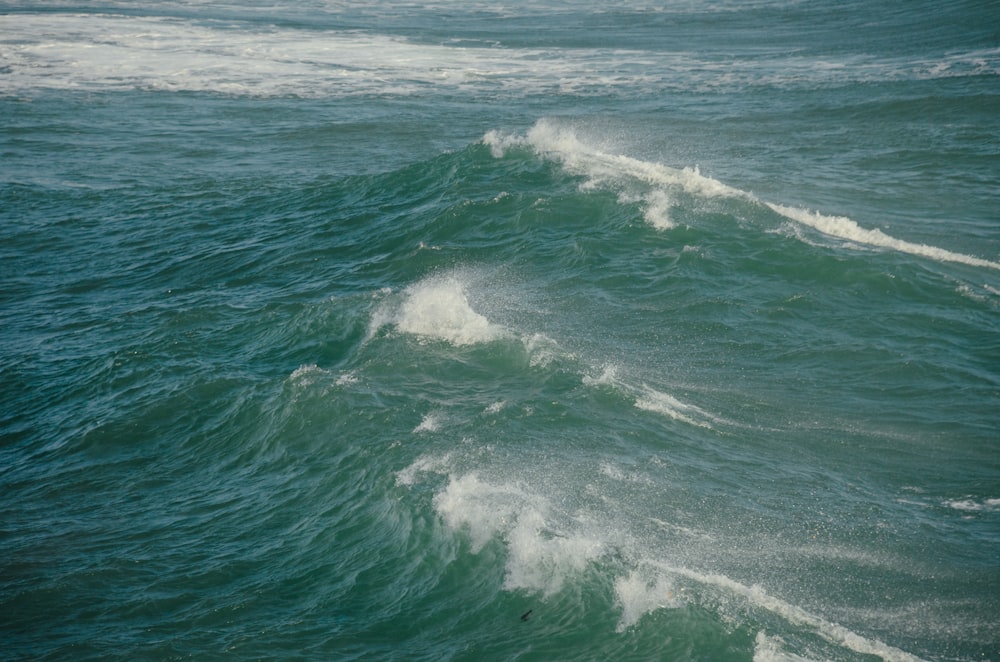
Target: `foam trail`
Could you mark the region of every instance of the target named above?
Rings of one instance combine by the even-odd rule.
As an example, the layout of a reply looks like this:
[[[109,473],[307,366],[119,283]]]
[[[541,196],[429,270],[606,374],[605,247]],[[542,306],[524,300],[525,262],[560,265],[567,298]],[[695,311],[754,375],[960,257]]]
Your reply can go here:
[[[634,398],[634,406],[642,410],[664,415],[675,420],[703,428],[714,429],[711,423],[731,424],[731,422],[716,416],[694,405],[683,402],[671,395],[645,385],[638,387],[631,385],[619,378],[617,365],[606,365],[600,375],[593,377],[585,375],[581,381],[588,386],[608,386]]]
[[[644,387],[643,394],[636,399],[635,404],[637,408],[665,415],[671,418],[697,426],[712,429],[711,425],[704,420],[715,418],[696,406],[684,403],[670,395],[648,387]]]
[[[584,188],[620,185],[637,182],[654,188],[638,196],[645,202],[644,216],[651,225],[660,229],[668,229],[674,225],[669,216],[669,189],[679,189],[689,194],[710,198],[735,198],[765,206],[787,219],[812,228],[828,236],[871,246],[890,249],[939,261],[961,263],[973,266],[1000,270],[1000,263],[932,246],[914,243],[895,238],[877,229],[864,229],[850,218],[825,215],[798,208],[762,201],[751,193],[734,188],[710,177],[702,175],[697,167],[679,169],[622,155],[611,154],[595,148],[580,140],[572,129],[563,128],[545,119],[538,121],[523,137],[490,130],[481,140],[488,146],[495,157],[500,158],[512,147],[526,147],[532,149],[541,157],[558,162],[570,173],[588,177]],[[623,195],[622,200],[628,201],[631,197]]]

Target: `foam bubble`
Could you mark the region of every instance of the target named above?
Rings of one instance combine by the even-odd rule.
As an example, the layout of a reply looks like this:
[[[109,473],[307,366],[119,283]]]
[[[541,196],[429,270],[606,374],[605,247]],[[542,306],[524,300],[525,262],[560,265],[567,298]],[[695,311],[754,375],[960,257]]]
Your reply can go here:
[[[509,333],[502,327],[491,323],[487,318],[473,310],[468,301],[465,285],[454,275],[442,278],[431,278],[406,289],[404,301],[398,312],[396,326],[400,331],[424,337],[442,339],[459,346],[493,341],[506,337]]]

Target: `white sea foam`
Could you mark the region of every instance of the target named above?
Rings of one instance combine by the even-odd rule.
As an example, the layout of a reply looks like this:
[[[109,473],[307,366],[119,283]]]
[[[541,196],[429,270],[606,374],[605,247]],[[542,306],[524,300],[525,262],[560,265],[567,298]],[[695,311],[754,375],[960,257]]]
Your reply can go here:
[[[600,540],[575,532],[562,533],[552,529],[544,510],[531,506],[520,511],[515,526],[507,533],[508,555],[506,566],[505,589],[510,590],[522,589],[541,592],[545,597],[559,591],[568,579],[583,572],[588,564],[603,554],[604,546]]]
[[[748,86],[815,88],[822,85],[923,78],[993,75],[1000,73],[1000,48],[959,51],[937,60],[835,60],[792,54],[783,58],[717,59],[694,52],[669,52],[621,48],[508,48],[495,43],[419,43],[399,37],[358,30],[302,28],[260,20],[268,11],[245,9],[244,20],[207,21],[181,18],[116,14],[110,5],[105,13],[16,13],[0,16],[0,58],[7,70],[0,78],[1,93],[25,92],[36,89],[144,89],[174,91],[208,91],[242,95],[344,96],[370,94],[405,96],[445,90],[481,95],[576,94],[643,94],[677,90],[737,89]]]
[[[508,332],[501,326],[493,324],[484,316],[474,311],[468,300],[466,287],[456,275],[433,277],[413,285],[404,292],[405,298],[396,315],[396,326],[402,332],[424,337],[442,339],[459,346],[493,341],[509,336]]]
[[[533,367],[544,367],[549,365],[558,358],[565,354],[556,341],[542,333],[536,333],[524,337],[522,341],[529,358],[529,364]]]
[[[655,228],[663,230],[675,227],[675,224],[670,216],[671,202],[669,197],[665,191],[659,190],[653,190],[645,197],[644,219]]]
[[[622,368],[614,364],[608,364],[602,367],[601,373],[595,376],[584,375],[582,381],[585,386],[608,387],[634,399],[634,405],[639,409],[659,414],[695,426],[713,429],[713,423],[730,423],[724,419],[694,405],[684,402],[669,394],[646,385],[636,386],[621,376]]]
[[[433,505],[444,523],[454,530],[467,530],[471,539],[473,553],[477,553],[498,533],[509,530],[520,511],[524,508],[527,497],[519,488],[511,485],[493,485],[481,480],[475,472],[461,477],[452,477],[446,489],[435,496]]]
[[[490,404],[490,405],[485,408],[484,413],[487,414],[497,414],[503,410],[507,404],[505,400],[500,400]]]
[[[947,500],[943,503],[948,507],[957,510],[967,512],[993,512],[1000,511],[1000,498],[977,499],[969,497],[970,498],[953,499]]]
[[[309,386],[314,383],[317,378],[327,373],[315,364],[305,364],[297,368],[290,374],[289,381],[297,386],[304,387]]]
[[[613,386],[619,384],[618,375],[620,368],[617,364],[607,364],[602,367],[600,374],[596,376],[584,375],[582,381],[585,385],[592,386],[609,385]]]
[[[354,371],[346,371],[338,376],[335,383],[339,386],[344,386],[356,383],[358,382],[358,377]]]
[[[663,188],[649,190],[648,186],[676,188],[685,192],[709,197],[726,196],[736,197],[749,195],[702,174],[697,167],[676,169],[661,164],[603,151],[580,139],[572,128],[568,128],[546,119],[541,119],[523,136],[491,130],[483,136],[482,142],[489,146],[494,157],[501,158],[513,147],[528,147],[544,158],[559,162],[569,173],[586,176],[585,188],[619,185],[637,182],[647,186],[637,193],[649,205],[667,208],[669,199]]]

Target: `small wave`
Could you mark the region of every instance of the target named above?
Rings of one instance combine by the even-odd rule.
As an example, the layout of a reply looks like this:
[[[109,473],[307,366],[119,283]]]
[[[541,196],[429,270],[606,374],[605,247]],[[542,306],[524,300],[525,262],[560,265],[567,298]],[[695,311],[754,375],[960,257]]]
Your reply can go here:
[[[743,200],[764,207],[797,224],[811,228],[827,236],[867,246],[893,250],[943,262],[955,262],[972,266],[1000,270],[1000,263],[932,246],[910,242],[893,237],[877,229],[866,229],[850,218],[823,214],[785,205],[762,201],[751,193],[730,186],[702,174],[697,167],[673,168],[657,163],[605,152],[580,139],[573,129],[561,126],[553,121],[542,118],[525,135],[507,134],[493,130],[486,133],[481,140],[497,158],[503,158],[508,151],[518,147],[531,149],[540,157],[557,162],[569,173],[586,177],[583,189],[599,187],[626,190],[618,195],[622,202],[640,201],[644,207],[644,219],[656,229],[670,229],[676,225],[670,216],[671,192],[675,191],[706,198],[727,198]]]
[[[396,484],[400,486],[411,486],[415,484],[421,474],[427,474],[444,473],[450,465],[452,460],[452,453],[446,453],[442,455],[424,455],[419,457],[409,465],[395,474],[396,478]]]
[[[920,662],[920,658],[873,638],[866,638],[841,625],[831,622],[800,607],[773,596],[760,586],[748,586],[723,575],[698,572],[687,568],[671,566],[657,562],[650,562],[650,564],[671,576],[687,578],[705,586],[723,590],[726,594],[744,599],[750,605],[764,609],[797,626],[803,626],[815,632],[831,644],[842,647],[860,654],[877,656],[888,662]]]
[[[963,263],[971,266],[1000,269],[1000,263],[971,256],[928,245],[909,242],[890,236],[877,229],[865,229],[849,218],[845,217],[824,215],[817,212],[770,203],[764,203],[769,208],[784,217],[817,230],[825,235],[869,246],[892,249],[897,251],[930,258],[937,261]]]
[[[448,473],[448,483],[433,498],[434,508],[447,530],[468,536],[471,554],[479,554],[492,541],[499,541],[506,549],[504,589],[509,591],[526,590],[548,597],[560,591],[569,581],[581,578],[589,568],[600,566],[612,572],[614,598],[620,613],[616,630],[621,633],[638,624],[646,615],[661,609],[675,609],[693,603],[718,603],[724,617],[746,618],[751,612],[763,610],[795,626],[812,632],[832,646],[893,662],[918,662],[919,658],[874,638],[866,637],[769,593],[761,586],[743,584],[723,574],[704,572],[655,560],[615,524],[609,529],[595,528],[589,517],[574,517],[560,510],[555,500],[516,481],[486,480],[475,471],[462,474]],[[452,468],[448,456],[420,458],[398,475],[398,484],[411,485],[419,472],[447,473]],[[758,636],[755,660],[804,660],[786,650],[778,638]],[[620,550],[610,540],[626,545]]]

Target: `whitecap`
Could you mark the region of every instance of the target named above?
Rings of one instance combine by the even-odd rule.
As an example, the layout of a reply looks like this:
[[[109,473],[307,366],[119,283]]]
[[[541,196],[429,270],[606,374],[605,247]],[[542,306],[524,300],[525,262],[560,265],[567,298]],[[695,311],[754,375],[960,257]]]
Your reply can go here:
[[[404,293],[405,298],[396,315],[396,328],[403,332],[427,338],[441,339],[460,346],[494,341],[508,336],[508,332],[502,326],[494,324],[473,309],[469,302],[465,284],[453,275],[426,279],[407,289]]]
[[[878,229],[866,229],[848,217],[825,215],[817,212],[771,203],[763,203],[769,208],[784,217],[817,230],[825,235],[868,246],[891,249],[896,251],[929,258],[941,262],[956,262],[978,267],[1000,269],[1000,263],[955,252],[933,246],[905,241],[886,234]]]
[[[442,418],[439,414],[433,413],[424,416],[419,425],[418,425],[413,429],[413,433],[417,434],[424,433],[432,433],[441,430]]]

